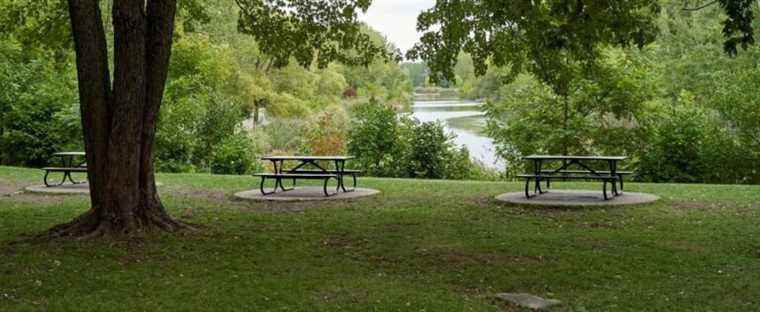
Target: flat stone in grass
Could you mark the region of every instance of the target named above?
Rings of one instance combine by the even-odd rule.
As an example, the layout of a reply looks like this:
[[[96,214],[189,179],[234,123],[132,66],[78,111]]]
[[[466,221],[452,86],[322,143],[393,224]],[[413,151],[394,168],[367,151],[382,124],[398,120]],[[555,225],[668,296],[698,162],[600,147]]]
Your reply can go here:
[[[328,197],[324,195],[322,187],[297,187],[296,189],[285,192],[279,192],[275,194],[265,196],[261,194],[260,189],[251,190],[237,193],[234,195],[237,199],[256,201],[269,201],[288,202],[311,201],[344,200],[347,199],[355,199],[375,195],[381,193],[378,190],[365,188],[356,188],[356,190],[352,192],[340,192],[333,196]],[[264,189],[268,192],[272,189]],[[335,191],[332,189],[328,191]]]
[[[495,294],[496,298],[512,303],[521,307],[527,308],[535,310],[547,310],[562,303],[558,300],[546,299],[536,296],[528,294],[520,293],[501,293],[496,295]]]
[[[542,194],[529,199],[525,197],[524,192],[518,192],[502,194],[496,197],[496,200],[513,204],[545,206],[566,206],[570,207],[599,206],[612,206],[627,205],[651,203],[657,201],[660,197],[650,194],[643,193],[623,192],[620,196],[613,197],[608,200],[604,200],[601,190],[594,191],[588,190],[550,190],[548,193]]]

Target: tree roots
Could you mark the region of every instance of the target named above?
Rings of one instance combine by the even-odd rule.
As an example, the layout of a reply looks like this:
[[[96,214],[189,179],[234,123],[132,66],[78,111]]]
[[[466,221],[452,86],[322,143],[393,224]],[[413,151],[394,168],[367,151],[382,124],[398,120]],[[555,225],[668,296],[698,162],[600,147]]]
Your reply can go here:
[[[172,218],[161,209],[150,209],[144,210],[140,217],[127,220],[106,214],[97,214],[96,209],[92,209],[86,213],[65,224],[56,225],[45,233],[39,235],[38,239],[45,239],[50,240],[64,238],[70,238],[78,240],[87,240],[104,237],[119,238],[126,238],[153,233],[169,232],[172,233],[187,231],[193,232],[198,230],[197,226]]]

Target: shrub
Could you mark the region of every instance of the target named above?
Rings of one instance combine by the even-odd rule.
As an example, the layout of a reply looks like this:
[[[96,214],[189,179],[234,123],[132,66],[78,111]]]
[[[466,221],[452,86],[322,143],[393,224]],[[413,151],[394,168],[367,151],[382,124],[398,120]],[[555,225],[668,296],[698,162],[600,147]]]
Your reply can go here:
[[[217,174],[246,174],[255,171],[260,171],[261,167],[257,160],[257,156],[261,154],[251,138],[244,133],[237,133],[236,135],[230,136],[224,139],[220,144],[216,145],[213,151],[210,164],[211,172]]]
[[[378,176],[442,179],[468,179],[484,176],[484,170],[474,165],[466,149],[454,146],[451,136],[447,135],[442,124],[433,122],[420,123],[411,119],[406,115],[398,115],[395,110],[384,104],[372,100],[367,103],[359,104],[354,107],[348,134],[348,153],[357,157],[358,166],[366,171],[369,175]]]
[[[687,92],[682,92],[677,101],[656,115],[648,147],[642,153],[638,168],[639,176],[642,180],[657,182],[668,182],[747,183],[757,176],[753,163],[751,149],[742,144],[736,132],[731,132],[718,112],[696,104],[692,95]]]
[[[340,155],[345,153],[346,149],[346,118],[345,113],[340,107],[332,107],[314,116],[305,130],[305,140],[304,153],[316,155]]]
[[[402,130],[395,110],[371,98],[370,102],[358,104],[353,107],[352,116],[350,123],[347,148],[348,153],[357,157],[355,161],[368,175],[379,176],[398,176],[401,172],[398,161],[402,159],[405,147],[400,139]]]
[[[71,63],[65,59],[58,63],[35,55],[31,52],[23,58],[20,49],[12,46],[6,47],[8,51],[2,51],[4,42],[0,42],[0,84],[3,88],[0,92],[0,164],[39,166],[46,165],[52,154],[63,150],[82,148],[82,133],[77,102],[76,81]]]
[[[411,132],[410,144],[404,162],[409,176],[434,179],[439,179],[447,177],[450,163],[454,159],[453,146],[451,142],[451,138],[445,134],[443,127],[440,123],[432,122],[424,122],[426,123],[417,124]]]

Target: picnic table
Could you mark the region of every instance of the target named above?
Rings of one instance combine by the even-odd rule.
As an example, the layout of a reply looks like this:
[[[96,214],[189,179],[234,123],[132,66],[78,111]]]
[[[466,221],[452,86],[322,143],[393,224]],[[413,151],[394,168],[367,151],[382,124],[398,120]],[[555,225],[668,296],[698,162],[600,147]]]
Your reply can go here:
[[[566,180],[570,179],[589,180],[599,180],[603,182],[602,192],[604,200],[608,200],[607,189],[607,183],[611,184],[613,197],[622,194],[624,185],[623,182],[623,177],[633,173],[629,171],[622,171],[618,170],[618,163],[628,158],[625,156],[577,156],[555,155],[531,155],[523,157],[523,160],[531,161],[533,164],[533,172],[519,175],[517,176],[525,179],[525,194],[526,198],[531,198],[547,192],[541,188],[541,182],[545,180],[547,191],[551,186],[551,180]],[[561,166],[554,168],[549,168],[544,166],[555,162],[561,162]],[[533,195],[529,193],[531,180],[535,182]],[[593,168],[598,168],[599,163],[605,164],[606,168],[600,170]],[[577,167],[577,169],[570,169],[570,167]]]
[[[258,173],[253,175],[261,178],[260,189],[262,195],[266,196],[276,193],[279,188],[282,192],[286,192],[295,189],[297,179],[323,180],[323,191],[326,197],[335,195],[342,190],[344,192],[350,192],[354,191],[357,185],[357,175],[361,173],[361,170],[346,169],[345,166],[346,161],[353,159],[353,156],[265,156],[260,159],[270,161],[273,165],[273,172],[269,173]],[[275,179],[275,184],[274,189],[270,192],[265,191],[264,186],[267,179]],[[337,180],[336,192],[332,193],[328,192],[328,182],[332,179]],[[344,178],[346,176],[351,176],[353,181],[353,188],[346,188]],[[282,181],[286,179],[292,181],[292,188],[284,188]],[[285,161],[297,163],[292,168],[285,169]]]
[[[45,171],[43,181],[46,187],[63,185],[67,180],[74,184],[80,184],[85,182],[79,182],[74,180],[71,175],[72,172],[87,172],[87,166],[84,152],[59,152],[52,155],[55,158],[60,159],[60,166],[56,167],[45,167],[41,169]],[[63,172],[63,177],[60,183],[54,184],[49,183],[48,180],[49,174],[55,172]]]

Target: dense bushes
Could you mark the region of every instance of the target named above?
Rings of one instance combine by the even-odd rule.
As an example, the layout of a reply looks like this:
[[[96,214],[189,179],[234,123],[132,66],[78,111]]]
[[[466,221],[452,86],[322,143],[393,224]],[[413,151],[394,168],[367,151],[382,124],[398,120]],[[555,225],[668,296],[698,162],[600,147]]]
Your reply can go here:
[[[0,164],[39,166],[46,165],[52,154],[61,150],[80,149],[82,144],[81,130],[77,97],[76,81],[71,63],[67,56],[57,61],[53,60],[49,54],[26,51],[11,41],[0,41],[0,108]]]
[[[402,175],[402,169],[399,165],[407,148],[404,140],[406,136],[401,133],[407,129],[401,123],[406,120],[398,120],[396,110],[371,99],[369,103],[356,105],[352,111],[353,115],[350,124],[347,147],[348,153],[357,157],[356,163],[371,176],[397,176]]]
[[[740,144],[732,130],[725,126],[725,121],[716,111],[697,105],[690,93],[684,92],[674,104],[664,108],[655,114],[656,120],[648,137],[646,146],[639,155],[638,176],[643,181],[670,182],[730,183],[745,183],[757,178],[758,162],[744,145]]]
[[[370,175],[375,176],[444,179],[462,179],[479,178],[482,173],[472,162],[466,149],[455,147],[450,136],[445,133],[443,126],[437,123],[420,123],[404,115],[399,116],[395,110],[389,106],[373,100],[366,103],[358,104],[353,109],[349,130],[347,150],[349,154],[357,157],[356,164]]]

